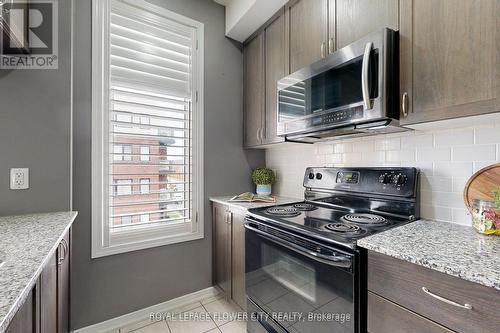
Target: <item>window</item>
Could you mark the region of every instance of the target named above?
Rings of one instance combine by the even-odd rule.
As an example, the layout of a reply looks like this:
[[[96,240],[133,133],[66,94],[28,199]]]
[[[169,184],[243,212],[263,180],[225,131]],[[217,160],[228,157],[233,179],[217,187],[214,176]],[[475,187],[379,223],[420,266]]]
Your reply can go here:
[[[149,157],[150,151],[149,146],[141,146],[140,149],[140,160],[143,161],[149,161],[150,159],[150,155]]]
[[[149,194],[150,192],[150,179],[148,178],[144,178],[140,179],[140,193],[143,194]]]
[[[117,144],[119,145],[114,145],[113,150],[113,159],[116,161],[131,161],[132,159],[132,146],[130,145],[123,145]]]
[[[196,239],[203,238],[203,222],[197,218],[203,216],[203,40],[204,28],[202,24],[142,0],[102,0],[93,2],[92,71],[92,179],[92,257],[97,257]]]
[[[130,179],[115,179],[113,180],[114,186],[114,196],[129,195],[133,194],[132,193],[132,180]]]

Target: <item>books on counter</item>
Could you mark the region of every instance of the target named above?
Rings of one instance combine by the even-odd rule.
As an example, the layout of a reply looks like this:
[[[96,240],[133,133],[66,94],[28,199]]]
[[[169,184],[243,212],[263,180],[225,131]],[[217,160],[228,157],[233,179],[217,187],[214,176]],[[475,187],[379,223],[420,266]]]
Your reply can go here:
[[[231,198],[229,201],[238,202],[259,202],[270,203],[274,203],[276,202],[276,198],[272,196],[265,196],[259,195],[249,192],[244,192]]]

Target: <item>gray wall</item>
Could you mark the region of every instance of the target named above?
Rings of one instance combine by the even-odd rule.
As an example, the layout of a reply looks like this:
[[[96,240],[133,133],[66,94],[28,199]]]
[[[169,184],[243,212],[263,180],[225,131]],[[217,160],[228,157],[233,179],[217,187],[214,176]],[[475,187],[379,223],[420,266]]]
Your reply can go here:
[[[9,215],[36,212],[44,212],[62,210],[68,210],[70,206],[71,180],[71,60],[71,0],[59,2],[59,66],[57,70],[38,70],[32,69],[0,70],[0,215]],[[10,167],[30,167],[30,190],[9,190]]]
[[[240,47],[224,37],[224,8],[209,0],[151,0],[156,4],[204,23],[205,27],[205,221],[205,239],[90,260],[91,174],[90,170],[91,144],[91,0],[79,0],[75,2],[76,8],[75,22],[74,93],[74,209],[80,211],[73,230],[72,325],[74,329],[83,327],[211,286],[211,213],[208,197],[212,195],[231,194],[251,189],[249,177],[251,168],[264,163],[262,151],[245,152],[242,148],[242,56]]]

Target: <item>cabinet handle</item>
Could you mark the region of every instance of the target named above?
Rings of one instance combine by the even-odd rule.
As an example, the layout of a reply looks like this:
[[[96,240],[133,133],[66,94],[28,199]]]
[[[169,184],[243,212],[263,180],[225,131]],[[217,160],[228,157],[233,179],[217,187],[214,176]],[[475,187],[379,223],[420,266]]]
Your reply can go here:
[[[326,47],[325,42],[322,42],[321,45],[320,49],[321,53],[321,58],[325,58],[326,56]]]
[[[334,39],[332,38],[331,37],[328,41],[328,50],[329,54],[333,53],[334,51]]]
[[[232,213],[231,211],[227,211],[227,217],[226,222],[227,224],[231,224],[232,220]]]
[[[67,243],[65,239],[62,239],[60,245],[62,248],[61,252],[59,255],[58,261],[58,265],[61,265],[64,261],[68,252],[68,247]]]
[[[408,93],[406,92],[404,92],[402,98],[402,110],[403,116],[405,119],[408,115]]]
[[[464,304],[463,305],[450,300],[443,297],[435,294],[429,291],[426,287],[422,287],[422,291],[423,291],[428,295],[443,302],[454,306],[457,307],[470,310],[473,308],[472,305],[466,303]]]

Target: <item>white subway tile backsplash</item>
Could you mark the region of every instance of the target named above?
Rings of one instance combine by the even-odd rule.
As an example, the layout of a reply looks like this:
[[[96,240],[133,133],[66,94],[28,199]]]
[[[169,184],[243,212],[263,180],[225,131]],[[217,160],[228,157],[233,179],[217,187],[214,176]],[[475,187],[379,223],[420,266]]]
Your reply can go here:
[[[372,140],[361,140],[352,143],[352,151],[355,152],[369,152],[374,151],[374,141]]]
[[[452,210],[452,221],[459,224],[470,225],[471,223],[471,216],[467,209],[463,208],[455,208],[453,209]]]
[[[452,191],[462,193],[464,190],[464,188],[468,180],[468,177],[453,177],[452,187]]]
[[[493,127],[491,128],[487,127],[484,127],[480,128],[476,128],[475,131],[475,143],[478,144],[488,144],[492,143],[496,144],[500,143],[500,129],[497,127]]]
[[[452,159],[455,161],[496,161],[496,145],[472,145],[470,146],[465,146],[453,147]]]
[[[274,189],[277,194],[299,197],[303,195],[302,178],[306,166],[333,166],[337,167],[354,166],[394,166],[417,167],[421,172],[421,217],[463,224],[470,224],[470,217],[464,205],[462,196],[464,185],[474,172],[485,166],[500,160],[500,120],[491,121],[480,122],[473,126],[444,130],[440,126],[422,131],[408,132],[328,142],[314,145],[296,145],[283,148],[276,146],[266,150],[266,161],[268,166],[277,170],[278,179]]]
[[[452,178],[450,177],[441,177],[429,176],[425,174],[422,174],[421,179],[421,185],[423,189],[426,189],[432,191],[437,191],[452,192],[453,186]]]
[[[405,136],[401,137],[401,145],[402,149],[412,149],[417,147],[424,148],[428,148],[433,147],[433,135],[431,134],[417,134],[413,135]]]
[[[337,143],[333,145],[334,151],[336,153],[347,153],[352,152],[352,143],[348,142],[344,142],[342,143]]]
[[[338,163],[342,163],[342,154],[328,154],[330,155],[325,155],[325,163],[331,164]]]
[[[349,153],[351,152],[343,154],[344,157],[343,158],[344,163],[351,163],[361,162],[362,160],[362,153]]]
[[[452,209],[447,207],[443,207],[431,205],[421,205],[421,216],[431,216],[436,220],[447,221],[451,221],[452,219]]]
[[[437,176],[446,177],[452,176],[453,177],[468,177],[472,175],[473,171],[473,162],[434,162],[434,169],[433,173]]]
[[[399,150],[401,147],[401,138],[399,137],[386,137],[381,139],[377,139],[374,141],[375,149],[376,150]]]
[[[449,148],[417,148],[416,151],[416,160],[419,161],[447,161],[451,160],[451,149]]]
[[[447,131],[434,134],[434,143],[436,147],[446,147],[462,145],[470,145],[474,144],[474,129],[466,129]]]
[[[316,146],[316,153],[319,154],[327,154],[332,153],[334,152],[333,147],[331,144],[319,144],[317,145]]]
[[[385,152],[386,161],[389,162],[412,162],[416,160],[416,155],[415,150],[391,150]]]

